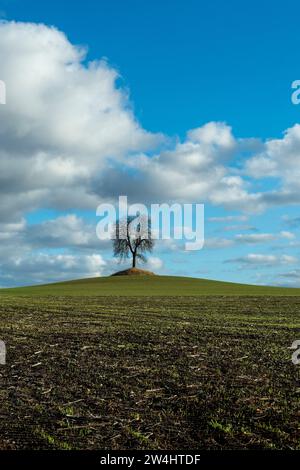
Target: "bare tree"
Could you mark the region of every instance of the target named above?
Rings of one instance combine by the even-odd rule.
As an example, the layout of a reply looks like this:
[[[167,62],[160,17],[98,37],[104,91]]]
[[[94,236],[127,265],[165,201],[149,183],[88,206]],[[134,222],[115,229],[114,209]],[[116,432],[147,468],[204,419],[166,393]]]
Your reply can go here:
[[[144,253],[148,251],[151,252],[153,248],[154,244],[151,234],[151,223],[148,217],[141,215],[136,217],[130,216],[120,220],[116,223],[115,232],[116,237],[113,241],[113,246],[114,256],[119,258],[121,261],[132,256],[132,267],[136,268],[137,259],[145,263],[147,260]]]

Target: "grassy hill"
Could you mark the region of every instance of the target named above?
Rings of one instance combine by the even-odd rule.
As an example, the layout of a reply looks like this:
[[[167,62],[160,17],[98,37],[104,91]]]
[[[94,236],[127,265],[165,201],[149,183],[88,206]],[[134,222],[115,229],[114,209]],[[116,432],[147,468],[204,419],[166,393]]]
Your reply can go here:
[[[300,297],[262,296],[209,296],[187,297],[187,293],[268,293],[281,291],[187,279],[158,277],[154,279],[100,279],[9,291],[0,296],[0,337],[7,345],[7,366],[1,366],[0,435],[0,449],[92,449],[138,449],[151,450],[230,449],[299,449],[299,367],[292,363],[290,345],[298,338],[300,323]],[[92,295],[113,293],[140,294],[134,297]],[[144,297],[149,294],[161,293],[164,297]],[[57,295],[39,295],[44,294],[75,294],[71,296]],[[184,293],[183,297],[165,296]]]
[[[219,296],[300,296],[300,289],[292,288],[260,286],[233,283],[185,277],[164,276],[122,276],[118,277],[108,277],[84,279],[38,286],[9,289],[0,289],[0,295],[4,294],[36,296],[136,296],[204,296],[208,295]]]
[[[0,289],[0,338],[7,346],[7,365],[1,367],[0,434],[0,450],[23,449],[119,449],[169,450],[210,449],[299,449],[299,369],[292,362],[290,345],[298,338],[300,323],[300,289],[261,287],[181,277],[139,275],[88,279],[41,286],[12,289]]]

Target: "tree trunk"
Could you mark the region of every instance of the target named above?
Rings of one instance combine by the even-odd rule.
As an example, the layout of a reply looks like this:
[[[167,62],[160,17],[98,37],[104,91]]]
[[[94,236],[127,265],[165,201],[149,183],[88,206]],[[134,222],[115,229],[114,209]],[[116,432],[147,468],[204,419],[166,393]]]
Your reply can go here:
[[[133,253],[132,256],[133,256],[132,263],[132,268],[135,268],[136,266],[136,253]]]

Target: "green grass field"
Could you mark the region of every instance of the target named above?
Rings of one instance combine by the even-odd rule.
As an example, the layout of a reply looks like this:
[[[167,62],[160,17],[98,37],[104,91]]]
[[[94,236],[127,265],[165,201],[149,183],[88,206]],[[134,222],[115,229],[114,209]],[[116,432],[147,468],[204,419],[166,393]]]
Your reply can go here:
[[[7,344],[7,364],[0,367],[1,386],[0,415],[0,449],[232,449],[299,449],[299,367],[292,364],[290,346],[300,335],[300,290],[292,290],[238,285],[185,278],[157,277],[121,277],[78,281],[39,287],[0,290],[0,338]]]
[[[50,295],[89,296],[185,296],[229,295],[266,296],[272,295],[283,296],[300,296],[300,289],[296,289],[279,287],[270,287],[240,284],[185,277],[165,276],[120,276],[118,277],[102,277],[78,280],[39,286],[11,289],[4,289],[0,290],[0,294],[39,296]]]

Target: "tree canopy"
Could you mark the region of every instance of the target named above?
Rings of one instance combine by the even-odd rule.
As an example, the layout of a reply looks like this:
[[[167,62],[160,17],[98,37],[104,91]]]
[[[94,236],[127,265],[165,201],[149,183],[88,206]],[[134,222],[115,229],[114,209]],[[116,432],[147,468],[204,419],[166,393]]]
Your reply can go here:
[[[151,222],[148,217],[141,215],[139,216],[128,216],[118,221],[115,227],[115,238],[113,241],[113,246],[114,256],[120,259],[120,261],[132,257],[132,268],[136,267],[137,260],[144,262],[148,261],[145,255],[146,251],[151,252],[154,246],[154,242],[152,238],[151,227]]]

